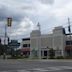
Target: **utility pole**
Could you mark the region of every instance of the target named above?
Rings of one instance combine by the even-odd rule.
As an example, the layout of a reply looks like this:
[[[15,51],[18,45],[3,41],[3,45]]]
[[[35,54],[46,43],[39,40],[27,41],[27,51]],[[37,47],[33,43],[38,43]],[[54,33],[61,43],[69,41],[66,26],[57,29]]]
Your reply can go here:
[[[68,29],[70,37],[69,35],[70,48],[69,51],[69,55],[71,55],[71,33],[70,22],[70,18],[68,18]]]
[[[6,57],[6,44],[7,32],[7,25],[5,23],[5,30],[4,41],[4,48],[3,59],[7,58]]]
[[[68,18],[68,25],[69,23],[68,30],[70,35],[71,35],[71,31],[70,24],[70,18]]]
[[[71,40],[71,33],[70,22],[70,18],[68,18],[68,29],[70,37],[70,42]]]

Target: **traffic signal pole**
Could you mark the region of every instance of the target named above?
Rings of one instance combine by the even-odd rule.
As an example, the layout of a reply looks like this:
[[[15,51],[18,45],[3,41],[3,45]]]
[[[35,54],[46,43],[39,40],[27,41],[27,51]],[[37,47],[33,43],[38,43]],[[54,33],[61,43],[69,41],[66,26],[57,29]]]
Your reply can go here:
[[[11,27],[12,23],[12,18],[8,17],[10,18],[7,18],[7,24],[5,24],[5,31],[4,42],[4,47],[3,58],[4,60],[6,57],[6,47],[7,41],[6,41],[8,37],[7,34],[7,27]]]

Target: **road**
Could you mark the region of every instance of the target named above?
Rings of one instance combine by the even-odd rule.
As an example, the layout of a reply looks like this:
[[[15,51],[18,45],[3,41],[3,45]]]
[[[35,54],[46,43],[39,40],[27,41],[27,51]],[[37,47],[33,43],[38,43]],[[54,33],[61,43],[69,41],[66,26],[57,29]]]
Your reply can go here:
[[[31,60],[26,60],[28,61],[24,60],[0,60],[0,72],[72,72],[72,60],[33,60],[35,61]]]

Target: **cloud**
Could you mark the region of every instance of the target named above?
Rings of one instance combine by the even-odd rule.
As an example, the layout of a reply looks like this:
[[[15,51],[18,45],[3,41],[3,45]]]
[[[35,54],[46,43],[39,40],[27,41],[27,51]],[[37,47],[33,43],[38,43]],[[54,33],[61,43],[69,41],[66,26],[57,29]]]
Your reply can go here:
[[[6,20],[7,17],[10,16],[13,18],[13,24],[11,28],[10,27],[11,31],[11,38],[17,38],[17,37],[19,38],[24,37],[28,35],[28,37],[32,29],[35,29],[38,21],[40,22],[41,26],[41,30],[44,34],[46,31],[48,34],[49,28],[52,29],[52,27],[58,26],[63,24],[64,23],[68,22],[66,21],[68,16],[72,19],[72,7],[71,9],[72,5],[72,0],[0,0],[0,21],[2,21]]]
[[[9,7],[2,5],[0,8],[0,21],[3,21],[7,19],[7,17],[12,17],[14,21],[18,21],[22,19],[23,15],[18,12],[16,12],[10,9]]]
[[[44,4],[53,4],[54,2],[54,0],[39,0]]]
[[[14,29],[14,30],[11,34],[11,36],[16,36],[21,35],[19,36],[30,33],[33,29],[34,28],[34,24],[29,18],[25,17],[21,22],[19,25],[20,26],[16,29]]]

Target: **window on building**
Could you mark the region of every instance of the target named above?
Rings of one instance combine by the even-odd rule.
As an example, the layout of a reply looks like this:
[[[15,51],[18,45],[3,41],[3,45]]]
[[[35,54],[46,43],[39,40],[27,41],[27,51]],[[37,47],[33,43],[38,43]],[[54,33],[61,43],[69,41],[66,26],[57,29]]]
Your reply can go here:
[[[66,45],[70,45],[70,41],[66,41]]]
[[[47,51],[44,51],[44,56],[47,56]]]
[[[71,44],[72,46],[72,42],[71,40]]]
[[[30,47],[30,44],[23,44],[23,47]]]
[[[66,45],[72,45],[72,41],[66,41]]]
[[[28,47],[30,47],[30,44],[28,44]]]
[[[23,47],[27,47],[27,44],[23,44]]]

